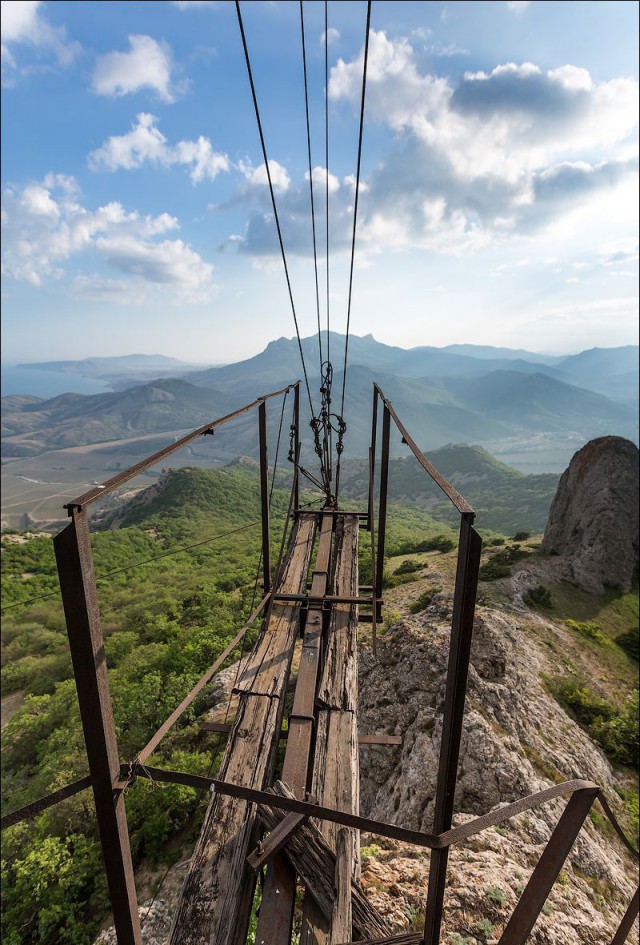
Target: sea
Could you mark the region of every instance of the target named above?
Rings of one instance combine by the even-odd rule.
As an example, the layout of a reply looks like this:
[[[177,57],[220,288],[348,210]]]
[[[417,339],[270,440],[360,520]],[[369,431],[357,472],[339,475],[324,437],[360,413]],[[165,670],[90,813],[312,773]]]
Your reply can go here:
[[[27,394],[46,399],[68,392],[84,394],[95,394],[113,391],[107,384],[100,380],[75,374],[41,370],[36,366],[27,368],[19,367],[15,364],[1,364],[1,393],[3,397],[12,394]]]

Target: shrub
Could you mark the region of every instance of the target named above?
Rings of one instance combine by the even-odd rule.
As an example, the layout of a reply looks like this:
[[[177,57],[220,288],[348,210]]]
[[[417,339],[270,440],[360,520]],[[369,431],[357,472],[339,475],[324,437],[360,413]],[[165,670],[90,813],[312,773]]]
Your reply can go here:
[[[638,706],[638,689],[632,694],[622,710],[617,709],[591,691],[579,678],[562,682],[556,689],[556,697],[561,704],[570,709],[575,718],[585,726],[594,740],[611,760],[638,769],[639,761]]]
[[[489,542],[490,547],[491,546],[501,546],[505,544],[505,539],[502,537],[497,537],[493,539]]]
[[[599,625],[593,622],[582,622],[569,619],[565,621],[569,627],[584,637],[604,646],[611,646],[611,641],[603,633]]]
[[[523,531],[518,531],[513,537],[512,541],[518,542],[525,541],[530,538],[530,533]]]
[[[493,902],[499,905],[503,905],[506,899],[506,895],[504,891],[496,887],[492,887],[487,890],[487,897]]]
[[[394,570],[393,574],[396,575],[410,574],[419,570],[424,566],[419,562],[411,559],[407,559],[401,563],[399,567]]]
[[[441,591],[441,587],[431,587],[423,592],[409,607],[410,612],[415,614],[424,610],[430,605],[434,597]]]
[[[639,660],[640,638],[639,629],[636,625],[629,630],[617,636],[614,642],[621,648],[633,659],[637,662]]]
[[[553,600],[550,591],[542,585],[537,585],[537,586],[529,590],[523,595],[523,601],[529,605],[540,607],[546,609],[553,609]]]
[[[511,565],[518,560],[531,554],[517,546],[506,546],[504,549],[493,554],[489,560],[480,568],[479,575],[481,580],[488,581],[510,576],[511,572]]]

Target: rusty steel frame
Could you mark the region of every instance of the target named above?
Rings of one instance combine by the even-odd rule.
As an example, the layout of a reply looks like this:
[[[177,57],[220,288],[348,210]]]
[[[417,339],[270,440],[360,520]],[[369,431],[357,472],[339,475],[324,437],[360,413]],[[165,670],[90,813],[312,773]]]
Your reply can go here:
[[[123,791],[113,791],[120,774],[120,765],[100,620],[88,520],[85,511],[76,508],[71,511],[71,521],[53,540],[82,723],[103,857],[119,945],[142,945],[141,932]]]
[[[309,604],[303,647],[308,666],[301,665],[289,726],[283,776],[293,782],[295,798],[287,798],[209,778],[149,767],[142,764],[215,672],[271,598],[267,475],[268,469],[266,400],[294,389],[292,436],[296,460],[300,455],[299,421],[299,381],[198,429],[66,505],[72,521],[53,539],[90,771],[89,775],[1,818],[3,830],[91,786],[119,945],[140,945],[141,937],[123,791],[139,776],[237,796],[291,813],[279,835],[268,844],[269,876],[285,879],[289,893],[280,899],[280,886],[270,882],[280,910],[265,909],[262,924],[279,932],[268,940],[286,944],[291,926],[295,876],[282,852],[288,830],[309,816],[430,848],[431,852],[424,945],[439,945],[449,847],[556,797],[571,796],[500,939],[501,945],[524,944],[596,798],[634,858],[639,855],[624,833],[600,789],[593,782],[577,780],[556,785],[456,827],[451,828],[482,539],[473,527],[474,511],[420,451],[379,387],[374,383],[372,441],[369,457],[368,513],[358,513],[372,533],[373,597],[359,602],[374,604],[373,629],[380,613],[388,496],[390,425],[391,418],[417,460],[455,506],[461,516],[455,591],[434,819],[434,833],[426,834],[329,808],[305,800],[313,732],[315,686],[319,670],[324,605],[357,600],[327,596],[331,538],[337,509],[320,512],[325,543],[319,552],[309,594],[304,595]],[[260,472],[263,519],[263,572],[266,595],[244,627],[132,762],[120,765],[108,683],[86,506],[202,435],[259,406]],[[376,541],[374,521],[374,484],[379,397],[383,405],[378,528]],[[638,895],[636,891],[610,945],[623,945],[638,913]],[[296,463],[291,490],[290,512],[299,508],[299,475]],[[364,744],[398,744],[396,736],[361,736]],[[405,941],[407,936],[392,936],[383,941]],[[256,853],[258,862],[265,862],[264,853]],[[269,878],[264,893],[269,901]]]

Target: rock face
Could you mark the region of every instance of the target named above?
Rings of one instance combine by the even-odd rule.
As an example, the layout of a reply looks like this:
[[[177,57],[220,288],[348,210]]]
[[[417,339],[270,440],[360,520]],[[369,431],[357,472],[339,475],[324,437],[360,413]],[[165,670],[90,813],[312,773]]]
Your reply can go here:
[[[602,786],[607,797],[616,803],[616,782],[609,762],[581,728],[570,719],[542,685],[545,675],[553,672],[555,653],[538,643],[538,629],[548,622],[538,616],[533,627],[529,618],[490,607],[477,608],[455,800],[455,825],[565,779],[588,778]],[[361,747],[361,812],[367,816],[429,832],[432,828],[450,629],[452,598],[440,593],[423,613],[404,618],[379,638],[377,659],[363,649],[360,661],[359,726],[362,731],[401,735],[404,743],[398,748]],[[567,801],[555,800],[451,849],[442,942],[496,942]],[[533,945],[592,945],[610,940],[633,892],[633,871],[621,846],[603,838],[588,819],[565,864],[562,875],[529,940]],[[424,910],[428,875],[428,856],[399,844],[368,835],[364,840],[362,880],[370,900],[398,927],[405,927]],[[558,648],[563,647],[563,629],[556,628]]]
[[[638,575],[639,481],[638,467],[639,451],[634,444],[621,437],[608,436],[592,440],[574,455],[568,468],[562,476],[551,508],[542,546],[544,552],[563,556],[567,579],[590,593],[602,593],[608,588],[631,589]]]

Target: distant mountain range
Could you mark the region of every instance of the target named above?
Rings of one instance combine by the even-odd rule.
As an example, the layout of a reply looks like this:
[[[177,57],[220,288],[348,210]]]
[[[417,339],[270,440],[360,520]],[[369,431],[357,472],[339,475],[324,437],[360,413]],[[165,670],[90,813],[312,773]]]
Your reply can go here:
[[[511,438],[546,433],[560,439],[569,433],[583,441],[603,434],[617,434],[637,441],[637,346],[591,350],[565,357],[540,356],[526,351],[468,345],[404,349],[381,344],[370,335],[350,338],[345,417],[349,426],[345,442],[349,456],[366,456],[370,433],[372,382],[377,381],[423,450],[455,443],[493,444]],[[92,376],[117,378],[118,392],[94,395],[67,394],[48,400],[17,396],[3,398],[3,457],[29,456],[52,449],[192,428],[300,377],[301,371],[297,341],[281,337],[256,356],[238,363],[185,372],[185,362],[174,362],[181,379],[163,377],[140,383],[140,371],[171,372],[174,361],[163,357],[94,358],[79,362],[48,362],[47,370],[96,372]],[[255,418],[245,418],[234,425],[234,432],[219,438],[224,458],[256,452]],[[313,402],[317,408],[320,370],[317,337],[302,341]],[[331,357],[334,365],[334,409],[339,409],[345,336],[330,334]],[[405,455],[399,436],[393,437],[392,455]],[[303,385],[303,422],[309,421],[309,407]],[[280,408],[272,403],[273,423]]]

